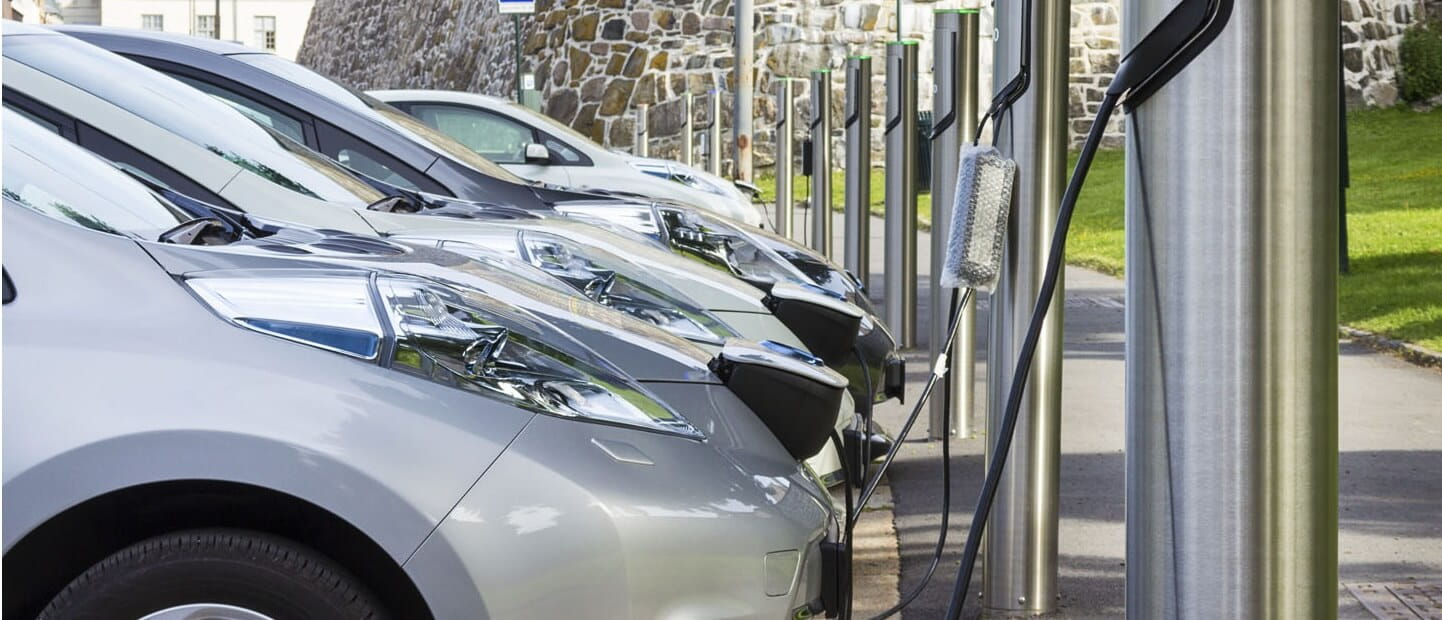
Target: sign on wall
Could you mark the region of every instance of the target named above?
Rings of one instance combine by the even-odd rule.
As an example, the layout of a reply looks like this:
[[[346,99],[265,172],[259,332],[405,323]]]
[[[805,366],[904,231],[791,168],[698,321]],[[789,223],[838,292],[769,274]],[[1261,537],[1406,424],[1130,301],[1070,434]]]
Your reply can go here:
[[[499,13],[504,14],[533,14],[535,11],[535,4],[534,0],[498,0],[499,6]]]

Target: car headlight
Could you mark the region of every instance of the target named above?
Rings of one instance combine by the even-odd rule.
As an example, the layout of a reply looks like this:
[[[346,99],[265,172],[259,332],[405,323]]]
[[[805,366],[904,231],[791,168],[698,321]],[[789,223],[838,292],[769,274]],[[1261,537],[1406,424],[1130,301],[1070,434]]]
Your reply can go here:
[[[645,174],[678,183],[697,190],[720,196],[729,196],[725,188],[698,175],[680,165],[658,160],[644,160],[642,161],[631,161],[630,165],[635,169]]]
[[[643,274],[633,273],[629,264],[617,258],[608,257],[604,251],[585,247],[557,235],[529,230],[519,234],[521,258],[571,285],[591,299],[689,340],[717,345],[737,335],[705,310],[682,300],[678,293],[661,289],[657,283],[645,281]]]
[[[694,258],[714,267],[751,281],[811,283],[806,276],[764,245],[757,242],[742,228],[698,210],[659,203],[650,205],[606,206],[581,203],[575,204],[558,203],[555,207],[558,212],[573,218],[608,227],[623,228],[664,248]]]
[[[537,413],[629,427],[703,440],[704,434],[605,361],[547,324],[479,293],[409,276],[340,270],[215,271],[186,277],[184,284],[220,317],[239,327],[337,353],[511,404]]]
[[[486,234],[470,235],[465,242],[445,241],[442,248],[473,258],[494,260],[495,254],[513,257],[527,263],[593,300],[687,340],[716,346],[737,334],[712,314],[691,302],[681,293],[667,286],[634,264],[597,248],[589,248],[554,234],[529,230],[497,229]],[[411,241],[426,242],[422,237],[397,237]]]

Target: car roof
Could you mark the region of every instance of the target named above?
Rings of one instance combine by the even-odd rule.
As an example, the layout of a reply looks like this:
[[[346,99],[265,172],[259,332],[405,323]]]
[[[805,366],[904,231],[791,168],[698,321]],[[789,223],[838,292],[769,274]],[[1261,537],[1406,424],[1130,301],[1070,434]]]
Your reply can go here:
[[[81,34],[89,33],[121,35],[129,38],[167,44],[184,46],[220,55],[249,54],[269,54],[268,52],[245,46],[237,42],[158,31],[126,28],[73,25],[61,25],[53,28],[56,32]]]
[[[58,35],[50,29],[44,27],[21,23],[13,20],[3,20],[3,36],[22,35]]]
[[[475,103],[498,107],[508,104],[509,100],[498,97],[476,93],[450,90],[418,89],[378,89],[367,91],[371,95],[384,101],[399,100],[403,101],[415,98],[433,101],[442,101],[462,103]]]

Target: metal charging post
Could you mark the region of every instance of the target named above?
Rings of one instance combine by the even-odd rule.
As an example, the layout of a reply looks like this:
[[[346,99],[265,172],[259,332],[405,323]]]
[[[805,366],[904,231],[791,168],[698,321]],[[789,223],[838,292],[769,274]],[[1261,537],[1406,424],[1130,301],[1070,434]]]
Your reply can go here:
[[[918,43],[911,40],[899,40],[886,43],[887,82],[886,121],[884,132],[886,144],[885,209],[885,305],[885,319],[892,334],[905,349],[916,346],[917,270],[916,155],[914,140],[917,118],[917,67]]]
[[[846,59],[845,143],[844,232],[844,265],[864,286],[869,287],[870,231],[871,114],[871,56],[853,56]]]
[[[932,220],[930,298],[931,302],[930,341],[931,359],[936,360],[942,354],[950,325],[950,300],[952,291],[941,287],[939,279],[945,261],[957,181],[960,146],[972,142],[977,120],[979,16],[978,9],[944,9],[935,12],[933,71],[935,90],[933,101],[935,124],[931,137]],[[941,439],[946,415],[951,415],[950,428],[955,437],[971,437],[973,423],[976,305],[973,301],[960,309],[956,338],[948,359],[945,381],[950,383],[949,398],[933,395],[930,405],[929,434],[932,439]]]
[[[999,429],[1013,374],[1040,289],[1066,179],[1067,137],[1069,0],[1032,0],[1031,24],[1025,23],[1021,2],[999,3],[996,10],[995,85],[1000,89],[1022,66],[1022,29],[1031,27],[1030,86],[996,124],[999,149],[1019,164],[999,281],[992,297],[987,391],[988,429]],[[1057,609],[1058,512],[1060,461],[1060,410],[1064,276],[1059,280],[1040,334],[1019,411],[1010,455],[1002,472],[984,542],[986,554],[982,572],[984,613],[1002,616],[1042,614]]]
[[[732,130],[735,151],[731,178],[749,183],[753,181],[753,142],[754,59],[755,55],[754,32],[755,18],[753,0],[734,0],[735,84]]]
[[[692,93],[686,92],[681,97],[683,113],[683,125],[681,149],[681,163],[689,166],[693,165],[694,149],[694,98]]]
[[[1126,247],[1126,611],[1134,618],[1337,618],[1338,612],[1338,364],[1337,314],[1339,117],[1339,3],[1310,0],[1235,1],[1229,21],[1211,46],[1127,116]],[[1131,46],[1177,4],[1171,0],[1128,0],[1123,7]]]
[[[639,157],[648,157],[649,149],[648,104],[638,104],[636,108],[634,123],[634,131],[633,154]]]
[[[832,149],[831,130],[831,73],[829,69],[818,69],[811,72],[811,116],[810,125],[812,170],[811,183],[811,247],[829,259],[832,255],[832,230],[831,153]]]
[[[721,172],[721,163],[723,147],[721,141],[721,107],[720,103],[721,93],[719,89],[711,89],[708,96],[708,110],[710,123],[707,127],[706,136],[708,161],[707,162],[708,170],[711,174],[719,176]]]
[[[775,225],[776,233],[784,237],[792,238],[794,225],[794,194],[793,187],[795,154],[794,143],[794,82],[789,78],[782,77],[777,79],[777,121],[775,129],[776,141],[776,202]]]

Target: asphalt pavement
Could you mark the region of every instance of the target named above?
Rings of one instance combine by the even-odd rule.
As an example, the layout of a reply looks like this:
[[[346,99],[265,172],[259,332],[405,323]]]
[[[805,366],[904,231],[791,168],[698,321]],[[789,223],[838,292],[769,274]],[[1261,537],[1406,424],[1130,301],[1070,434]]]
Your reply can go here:
[[[1343,618],[1373,618],[1382,604],[1397,602],[1398,618],[1429,617],[1427,595],[1442,595],[1442,524],[1442,372],[1413,365],[1346,340],[1341,344],[1339,366],[1340,451],[1339,612]],[[1069,267],[1066,272],[1057,615],[1066,618],[1116,618],[1124,616],[1125,569],[1124,478],[1124,288],[1121,280],[1085,269]],[[894,528],[901,567],[900,592],[911,592],[922,580],[937,539],[941,515],[941,442],[926,441],[926,412],[890,470]],[[952,441],[952,510],[946,550],[936,575],[902,616],[931,619],[944,613],[983,474],[985,363],[983,352],[977,358],[976,436]],[[908,405],[892,402],[878,408],[877,419],[892,430],[900,429],[930,365],[924,326],[918,350],[909,353]],[[919,239],[919,326],[928,325],[929,236],[923,232]],[[872,218],[873,298],[882,299],[882,221]],[[965,617],[979,617],[979,567]],[[896,599],[871,575],[871,583],[867,597]],[[989,302],[979,297],[978,326],[987,325]],[[985,329],[978,329],[978,351],[985,351]],[[861,542],[877,549],[887,542],[865,539]],[[839,252],[842,221],[834,221]],[[1366,607],[1353,592],[1372,598]],[[798,209],[797,223],[810,214]],[[867,608],[885,607],[868,600]],[[885,527],[870,536],[885,536]]]

